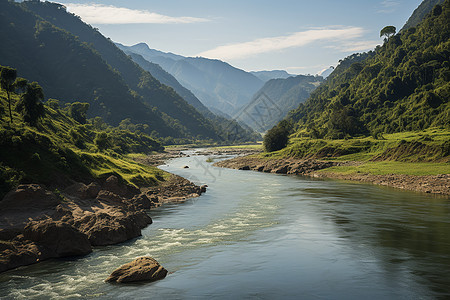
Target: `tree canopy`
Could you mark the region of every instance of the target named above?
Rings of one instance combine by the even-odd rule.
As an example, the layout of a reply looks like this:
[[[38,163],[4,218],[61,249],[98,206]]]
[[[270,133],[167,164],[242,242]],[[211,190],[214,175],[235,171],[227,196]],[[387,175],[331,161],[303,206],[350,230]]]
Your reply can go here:
[[[394,26],[385,26],[380,32],[380,37],[381,37],[385,36],[388,40],[391,36],[395,35],[396,31],[396,27]]]

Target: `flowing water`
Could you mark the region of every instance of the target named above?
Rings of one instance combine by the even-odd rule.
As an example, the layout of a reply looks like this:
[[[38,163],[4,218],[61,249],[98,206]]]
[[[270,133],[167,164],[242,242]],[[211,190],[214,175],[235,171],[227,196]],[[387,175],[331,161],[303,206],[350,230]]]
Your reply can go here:
[[[0,274],[0,299],[56,298],[141,299],[208,299],[212,298],[241,299],[423,299],[450,298],[450,199],[370,185],[309,178],[214,168],[204,155],[174,159],[161,168],[180,175],[200,184],[208,184],[208,191],[200,197],[178,204],[172,204],[150,211],[154,223],[142,231],[143,236],[119,245],[98,248],[90,255],[76,259],[60,259],[47,261]],[[159,261],[171,273],[159,282],[122,285],[104,283],[104,279],[118,266],[143,255],[150,255]],[[191,168],[182,169],[185,164]]]

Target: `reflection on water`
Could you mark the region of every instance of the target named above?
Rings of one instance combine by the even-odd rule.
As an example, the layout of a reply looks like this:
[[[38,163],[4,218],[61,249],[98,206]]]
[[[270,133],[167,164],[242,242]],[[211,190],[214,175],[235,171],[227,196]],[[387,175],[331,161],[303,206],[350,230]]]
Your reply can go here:
[[[103,298],[146,299],[150,297],[168,299],[193,298],[286,298],[321,299],[450,298],[450,199],[362,184],[232,170],[217,170],[206,162],[206,156],[175,159],[162,168],[210,186],[206,194],[182,204],[164,206],[150,212],[155,222],[143,231],[143,237],[118,245],[99,248],[86,257],[73,260],[53,260],[0,274],[0,298]],[[166,279],[151,284],[113,285],[102,282],[114,268],[142,255],[151,255],[170,271]],[[181,169],[185,165],[189,165],[190,169]]]

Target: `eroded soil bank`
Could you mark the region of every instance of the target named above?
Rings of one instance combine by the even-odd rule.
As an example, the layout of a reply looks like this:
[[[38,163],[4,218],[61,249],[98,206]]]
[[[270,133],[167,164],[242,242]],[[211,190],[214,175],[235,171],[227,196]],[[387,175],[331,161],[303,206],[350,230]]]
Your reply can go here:
[[[419,176],[399,174],[378,175],[359,173],[345,174],[329,172],[317,172],[320,170],[335,166],[341,166],[358,164],[360,162],[336,162],[308,159],[304,160],[300,159],[266,159],[254,156],[243,156],[218,162],[217,161],[216,166],[242,170],[251,170],[263,172],[285,174],[292,174],[323,178],[329,178],[365,182],[420,192],[446,195],[450,195],[450,174]]]

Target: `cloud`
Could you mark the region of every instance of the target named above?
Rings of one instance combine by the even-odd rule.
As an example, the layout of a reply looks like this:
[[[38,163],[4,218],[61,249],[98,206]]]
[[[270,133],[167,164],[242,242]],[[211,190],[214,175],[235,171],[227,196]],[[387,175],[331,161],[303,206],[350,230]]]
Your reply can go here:
[[[352,27],[332,26],[334,27],[323,28],[319,28],[298,32],[285,36],[262,38],[247,42],[231,44],[218,47],[198,54],[200,56],[211,58],[218,58],[223,60],[240,59],[254,55],[282,50],[295,47],[300,47],[319,41],[327,41],[333,43],[351,40],[362,36],[364,31],[361,27]]]
[[[365,51],[372,50],[378,45],[379,45],[383,44],[379,41],[373,40],[369,40],[367,41],[357,41],[345,42],[338,45],[327,46],[329,47],[327,48],[332,48],[338,50],[342,52],[360,52]]]
[[[379,13],[391,13],[395,11],[400,4],[398,1],[390,0],[385,0],[380,3],[381,7],[382,8],[376,11]]]
[[[161,24],[180,24],[203,22],[209,21],[208,19],[191,17],[174,17],[163,15],[145,10],[137,10],[121,7],[117,7],[109,5],[97,4],[81,4],[70,3],[66,4],[67,10],[81,17],[86,22],[92,24],[140,24],[144,23]]]

